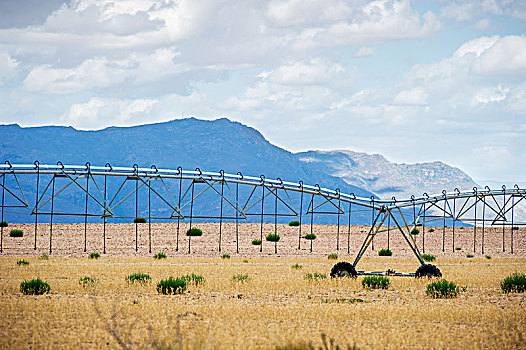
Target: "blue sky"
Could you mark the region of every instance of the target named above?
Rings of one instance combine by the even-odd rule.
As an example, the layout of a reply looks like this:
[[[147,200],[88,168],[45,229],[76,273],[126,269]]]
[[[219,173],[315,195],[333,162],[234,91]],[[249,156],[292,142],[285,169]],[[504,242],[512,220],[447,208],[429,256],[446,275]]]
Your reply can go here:
[[[0,123],[17,123],[23,126],[52,125],[70,125],[79,129],[101,129],[108,126],[125,126],[170,120],[191,116],[206,119],[225,117],[258,128],[270,142],[292,151],[345,149],[382,154],[394,162],[409,163],[439,160],[461,168],[476,179],[526,184],[526,2],[509,0],[402,1],[337,1],[285,0],[275,1],[163,0],[77,1],[0,0]]]

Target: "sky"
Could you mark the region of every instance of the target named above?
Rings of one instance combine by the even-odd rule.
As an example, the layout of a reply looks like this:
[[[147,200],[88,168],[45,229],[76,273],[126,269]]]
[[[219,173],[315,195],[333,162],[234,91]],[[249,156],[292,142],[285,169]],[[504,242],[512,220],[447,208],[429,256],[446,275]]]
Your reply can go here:
[[[226,117],[257,129],[272,143],[294,152],[309,150],[349,150],[381,154],[392,161],[400,163],[439,161],[461,168],[480,183],[486,181],[526,184],[526,0],[389,1],[285,0],[272,1],[170,0],[71,0],[0,0],[0,124],[16,123],[22,126],[64,125],[86,130],[96,130],[111,126],[127,126],[192,117],[211,119]]]

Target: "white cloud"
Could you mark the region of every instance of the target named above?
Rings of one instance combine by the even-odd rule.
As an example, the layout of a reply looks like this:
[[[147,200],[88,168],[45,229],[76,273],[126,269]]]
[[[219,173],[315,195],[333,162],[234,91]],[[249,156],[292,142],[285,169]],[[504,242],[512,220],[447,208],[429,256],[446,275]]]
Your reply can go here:
[[[377,51],[376,48],[369,47],[365,46],[362,46],[355,52],[354,57],[367,57],[376,55]]]
[[[502,38],[497,41],[480,55],[473,63],[472,69],[476,74],[491,75],[504,75],[519,76],[526,78],[526,36],[508,36]]]
[[[440,17],[448,19],[453,19],[460,22],[472,21],[487,15],[510,16],[522,19],[526,19],[526,3],[521,0],[455,0],[451,1],[445,1],[446,5],[441,8],[440,13]]]
[[[14,77],[18,68],[19,64],[19,63],[16,59],[12,58],[9,54],[5,53],[0,53],[0,87],[6,81]]]
[[[326,84],[330,85],[336,81],[342,81],[349,78],[350,74],[344,67],[337,63],[325,61],[321,59],[317,58],[307,62],[301,61],[288,64],[277,67],[271,71],[264,71],[257,76],[264,81],[269,81],[273,83],[285,85],[313,85]]]
[[[394,103],[396,104],[405,105],[424,106],[428,104],[427,99],[428,101],[428,96],[426,92],[425,92],[423,88],[414,88],[416,89],[400,91],[394,98]]]

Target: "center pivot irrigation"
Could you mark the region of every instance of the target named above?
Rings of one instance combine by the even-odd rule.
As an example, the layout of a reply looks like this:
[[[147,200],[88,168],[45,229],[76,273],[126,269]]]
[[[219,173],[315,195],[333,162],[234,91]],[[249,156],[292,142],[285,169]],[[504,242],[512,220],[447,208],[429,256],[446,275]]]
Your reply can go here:
[[[513,253],[513,230],[526,224],[514,218],[515,209],[526,197],[526,190],[518,187],[492,190],[488,187],[466,191],[453,191],[401,200],[395,198],[384,200],[373,197],[366,198],[319,186],[267,178],[263,174],[258,177],[246,176],[241,173],[207,172],[199,170],[159,169],[154,165],[144,169],[135,164],[131,167],[93,166],[88,162],[84,165],[65,165],[59,162],[55,165],[27,164],[12,164],[7,160],[0,168],[1,205],[0,252],[4,250],[3,244],[4,228],[8,219],[34,222],[34,249],[36,250],[40,216],[49,217],[49,253],[53,248],[53,224],[57,217],[82,217],[84,222],[84,251],[86,251],[88,218],[102,220],[103,226],[104,253],[106,253],[106,221],[133,219],[136,224],[135,250],[139,249],[137,231],[137,222],[148,221],[149,253],[152,249],[151,220],[176,222],[175,251],[179,250],[180,222],[188,222],[191,230],[195,221],[211,220],[219,225],[218,250],[222,250],[222,227],[226,221],[235,222],[236,252],[239,252],[239,221],[260,222],[260,237],[263,241],[263,222],[274,222],[274,235],[278,234],[278,220],[288,217],[298,220],[298,250],[302,244],[302,226],[310,224],[311,236],[315,217],[334,217],[337,224],[336,250],[342,249],[340,234],[347,225],[347,253],[350,253],[350,229],[353,215],[363,220],[370,213],[371,224],[353,262],[338,262],[331,270],[331,277],[355,277],[361,274],[406,276],[441,276],[440,270],[434,265],[426,264],[420,252],[415,236],[422,231],[422,251],[425,251],[425,226],[442,226],[442,250],[445,251],[445,226],[452,225],[453,250],[455,239],[455,226],[459,224],[473,226],[473,252],[477,247],[477,240],[481,241],[481,252],[484,253],[484,229],[488,226],[502,226],[502,251],[506,250],[506,231],[510,228],[509,250]],[[374,237],[387,232],[388,238],[392,231],[401,235],[420,264],[415,273],[357,271],[356,267],[369,247],[374,247]],[[147,200],[147,211],[138,207]],[[481,234],[477,237],[477,228]]]

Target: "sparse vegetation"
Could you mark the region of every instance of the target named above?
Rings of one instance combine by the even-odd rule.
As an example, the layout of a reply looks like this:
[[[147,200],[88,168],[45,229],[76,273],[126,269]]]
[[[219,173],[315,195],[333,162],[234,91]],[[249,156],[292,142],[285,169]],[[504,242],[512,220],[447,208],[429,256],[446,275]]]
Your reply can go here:
[[[436,257],[434,255],[428,254],[422,254],[422,256],[423,260],[427,262],[431,262],[436,260]]]
[[[519,227],[518,226],[514,226],[513,225],[512,230],[519,230]]]
[[[348,303],[352,304],[356,303],[360,303],[364,302],[364,300],[359,298],[338,298],[330,299],[326,298],[328,299],[321,299],[322,303]]]
[[[92,277],[87,276],[83,276],[85,277],[80,278],[78,282],[80,286],[85,287],[94,287],[97,281],[97,279]]]
[[[388,288],[390,284],[389,278],[384,276],[365,276],[362,280],[362,286],[367,289],[388,289]]]
[[[467,254],[466,257],[468,258],[472,258],[475,256],[472,254]]]
[[[194,227],[189,229],[188,229],[186,233],[186,236],[193,237],[203,236],[201,235],[203,234],[201,229]]]
[[[248,274],[237,274],[232,277],[232,281],[237,282],[247,282],[250,278]]]
[[[26,265],[30,265],[30,262],[23,259],[22,260],[18,260],[16,264],[19,266]]]
[[[431,228],[427,231],[431,233],[436,231],[435,230],[434,228],[433,228]]]
[[[459,251],[463,248],[459,247],[455,247],[456,252],[457,251]]]
[[[39,295],[46,294],[50,292],[50,285],[39,278],[35,279],[33,279],[29,281],[23,281],[20,285],[20,292],[24,294],[25,295]]]
[[[23,231],[19,229],[14,229],[10,231],[10,237],[23,237]]]
[[[337,260],[338,258],[338,254],[336,253],[332,253],[328,254],[327,258],[330,260]]]
[[[167,258],[166,254],[162,252],[156,254],[152,257],[155,259],[160,260],[158,259],[163,259]]]
[[[523,273],[514,273],[510,275],[503,280],[502,280],[500,284],[501,288],[504,293],[512,293],[510,292],[518,293],[522,293],[526,291],[526,275]]]
[[[328,275],[316,272],[314,274],[310,273],[306,273],[304,276],[304,278],[305,280],[314,281],[320,280],[327,279],[327,276]]]
[[[266,240],[270,242],[277,242],[281,239],[280,238],[279,234],[269,234],[266,236]]]
[[[293,266],[292,264],[292,269],[302,269],[303,266],[297,263],[296,262]]]
[[[485,258],[489,260],[490,258],[491,260],[491,256],[489,255],[485,255]]]
[[[230,259],[230,255],[228,254],[224,254],[220,257],[223,259]]]
[[[300,226],[300,222],[297,220],[293,220],[289,222],[288,225],[291,226],[297,227],[295,226]]]
[[[412,229],[410,233],[412,235],[417,235],[421,232],[420,231],[419,229],[415,227],[415,228]]]
[[[426,295],[432,298],[442,298],[446,299],[451,298],[455,298],[459,293],[459,287],[453,282],[448,281],[444,279],[435,281],[427,285],[426,291]]]
[[[307,240],[315,240],[317,238],[315,234],[314,233],[311,233],[307,234],[303,237]]]
[[[193,285],[197,286],[201,284],[204,284],[205,280],[205,279],[203,276],[192,273],[191,275],[187,275],[180,277],[182,278],[189,284],[193,284]]]
[[[136,284],[134,283],[143,284],[150,283],[152,280],[149,274],[138,272],[139,273],[134,273],[129,275],[125,277],[125,281],[129,284]]]
[[[138,217],[134,218],[133,222],[136,223],[146,223],[147,221],[147,219],[143,217]]]
[[[89,254],[88,258],[91,259],[98,259],[100,258],[100,254],[97,252],[93,252]]]
[[[322,346],[317,348],[312,345],[312,343],[301,342],[295,343],[288,343],[282,346],[276,346],[276,350],[340,350],[340,346],[336,344],[333,338],[327,339],[326,335],[322,333],[321,335],[322,339]],[[360,350],[354,343],[352,346],[348,345],[346,347],[347,350]],[[345,349],[342,346],[341,349]]]
[[[165,279],[158,282],[156,289],[159,294],[163,294],[167,295],[174,294],[172,295],[178,294],[182,294],[186,291],[187,287],[187,283],[185,278],[176,277],[176,278],[172,277],[167,278],[169,279]]]
[[[379,256],[392,256],[392,251],[388,249],[380,249],[378,253]]]
[[[6,221],[0,221],[0,228],[3,228],[8,227],[8,222]]]
[[[253,244],[251,245],[257,245],[255,246],[260,245],[262,244],[262,241],[261,240],[256,238],[257,239],[253,239],[251,243]]]
[[[48,260],[49,258],[49,256],[48,255],[44,253],[45,254],[40,255],[39,258],[39,259],[44,260]]]

